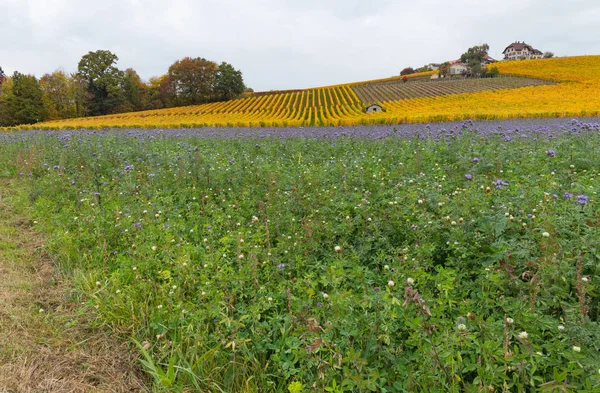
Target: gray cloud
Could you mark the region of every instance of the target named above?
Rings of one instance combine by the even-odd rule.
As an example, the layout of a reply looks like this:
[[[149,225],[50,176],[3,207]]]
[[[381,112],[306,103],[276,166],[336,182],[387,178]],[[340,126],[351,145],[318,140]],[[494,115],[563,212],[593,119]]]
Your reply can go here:
[[[470,46],[486,42],[491,46],[490,55],[500,57],[505,46],[516,40],[523,40],[542,50],[552,50],[558,55],[600,54],[595,25],[600,16],[600,5],[594,0],[570,0],[568,8],[562,0],[458,0],[451,2],[447,0],[396,1],[384,0],[174,0],[169,3],[156,0],[105,0],[101,2],[82,0],[0,0],[2,19],[0,26],[0,64],[8,74],[16,70],[40,76],[59,67],[73,73],[82,55],[92,50],[107,49],[119,55],[119,68],[135,68],[143,78],[164,74],[172,62],[185,56],[204,57],[217,62],[226,61],[241,69],[248,85],[258,90],[312,87],[395,75],[407,65],[415,66],[457,58]]]

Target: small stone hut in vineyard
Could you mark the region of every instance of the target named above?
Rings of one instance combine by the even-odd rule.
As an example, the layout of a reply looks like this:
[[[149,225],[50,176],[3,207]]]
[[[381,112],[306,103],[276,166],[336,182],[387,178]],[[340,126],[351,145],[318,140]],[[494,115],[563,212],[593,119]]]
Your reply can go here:
[[[372,104],[368,106],[367,105],[366,111],[367,113],[371,113],[382,112],[382,107],[378,104]]]

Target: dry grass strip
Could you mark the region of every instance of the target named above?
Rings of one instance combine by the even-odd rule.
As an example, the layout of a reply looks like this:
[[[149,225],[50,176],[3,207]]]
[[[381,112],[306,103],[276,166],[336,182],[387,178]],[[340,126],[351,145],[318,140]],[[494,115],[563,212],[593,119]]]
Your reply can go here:
[[[6,203],[11,187],[7,180],[0,179],[0,393],[43,392],[63,393],[82,392],[147,392],[146,384],[137,366],[138,362],[133,353],[116,338],[102,331],[90,329],[89,316],[80,312],[68,295],[68,284],[57,273],[51,260],[43,251],[43,239],[35,232],[33,223]]]

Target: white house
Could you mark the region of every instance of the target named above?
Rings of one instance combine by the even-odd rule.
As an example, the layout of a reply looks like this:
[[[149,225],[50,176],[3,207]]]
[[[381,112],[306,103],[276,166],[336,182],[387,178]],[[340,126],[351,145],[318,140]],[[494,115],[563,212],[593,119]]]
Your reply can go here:
[[[449,71],[449,75],[461,75],[466,73],[469,71],[469,67],[466,65],[462,63],[455,63],[450,66]]]
[[[529,45],[523,42],[515,42],[508,46],[503,52],[506,60],[531,59],[535,59],[542,58],[543,54],[540,50],[536,49]]]

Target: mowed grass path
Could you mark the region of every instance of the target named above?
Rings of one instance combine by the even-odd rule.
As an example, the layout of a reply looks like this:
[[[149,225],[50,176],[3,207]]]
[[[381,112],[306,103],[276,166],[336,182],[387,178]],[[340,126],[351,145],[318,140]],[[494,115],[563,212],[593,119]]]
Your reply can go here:
[[[56,275],[52,261],[43,253],[43,241],[34,229],[34,224],[9,203],[12,187],[9,181],[0,179],[0,393],[27,392],[145,392],[144,383],[135,370],[136,360],[126,348],[100,331],[91,329],[89,323],[90,317],[74,311],[75,303],[67,299],[66,284]]]

